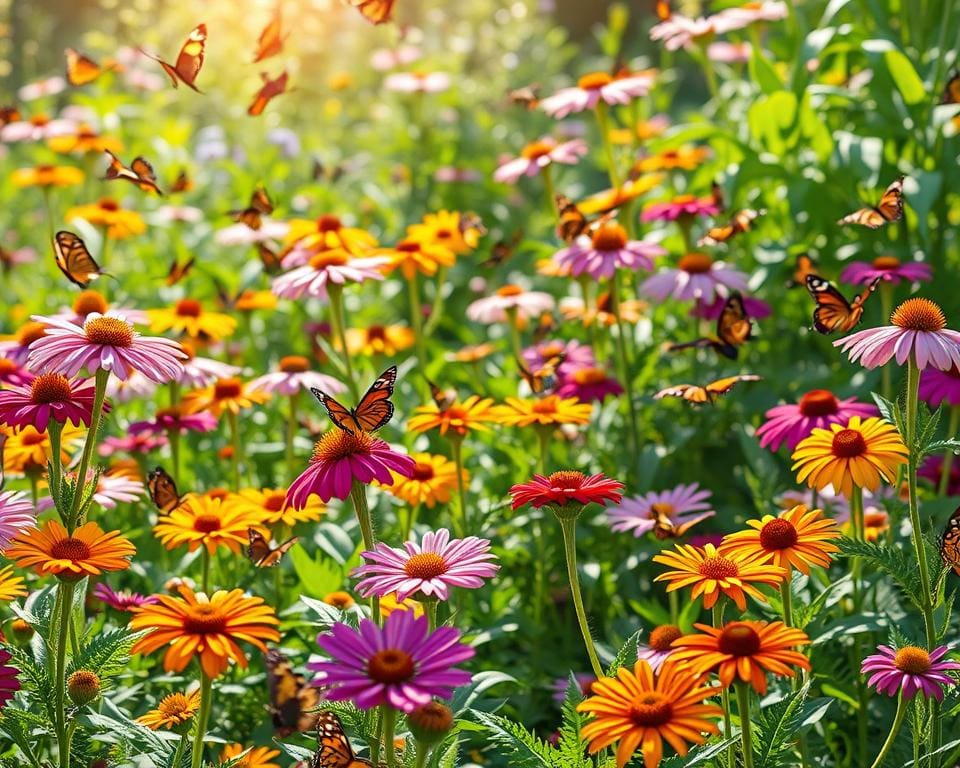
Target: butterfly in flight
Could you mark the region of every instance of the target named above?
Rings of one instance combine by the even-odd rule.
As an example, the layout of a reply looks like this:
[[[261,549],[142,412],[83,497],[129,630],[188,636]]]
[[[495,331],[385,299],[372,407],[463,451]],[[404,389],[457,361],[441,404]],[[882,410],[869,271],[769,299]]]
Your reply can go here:
[[[941,536],[940,545],[940,554],[944,563],[951,567],[956,574],[960,576],[960,506],[953,513],[944,530]]]
[[[279,651],[271,649],[266,654],[265,661],[270,712],[275,732],[281,739],[297,732],[306,732],[316,727],[318,715],[315,711],[321,700],[320,691],[300,674],[295,673],[289,660]]]
[[[389,398],[392,396],[397,377],[397,366],[391,366],[379,376],[367,391],[355,408],[347,408],[330,396],[315,388],[310,390],[323,406],[334,425],[345,431],[355,434],[362,432],[375,432],[388,423],[393,416],[394,407]]]
[[[59,231],[55,234],[53,243],[56,265],[65,276],[76,285],[82,288],[86,287],[94,280],[104,274],[80,237],[70,231]]]
[[[263,186],[257,186],[251,196],[249,204],[246,208],[228,211],[228,215],[237,222],[245,224],[249,229],[259,230],[262,224],[262,216],[271,214],[274,210],[272,202]]]
[[[905,177],[901,175],[887,187],[878,204],[861,208],[838,220],[838,225],[855,224],[875,229],[887,224],[901,220],[903,213],[903,184]]]
[[[660,21],[669,21],[672,17],[672,9],[669,0],[654,0],[654,11]]]
[[[458,395],[457,391],[453,388],[443,389],[429,379],[426,380],[433,400],[439,411],[444,411],[450,408],[456,402]]]
[[[696,405],[707,403],[713,404],[719,397],[728,393],[739,383],[744,382],[760,381],[762,377],[752,374],[743,374],[724,378],[702,385],[681,384],[664,389],[654,395],[654,399],[662,399],[666,397],[676,397]]]
[[[147,474],[147,487],[152,501],[159,511],[166,514],[171,512],[181,504],[184,498],[179,493],[175,481],[163,468],[158,466]]]
[[[550,394],[556,387],[558,382],[558,370],[567,357],[564,353],[559,353],[545,360],[534,369],[528,368],[520,358],[515,358],[521,375],[533,394],[540,395]]]
[[[181,264],[175,256],[172,261],[165,278],[165,285],[170,286],[175,285],[185,278],[192,269],[195,263],[195,257],[191,256],[186,261]]]
[[[882,278],[878,277],[871,282],[864,291],[854,298],[852,302],[847,300],[831,283],[815,274],[811,274],[806,277],[806,286],[816,304],[813,314],[813,325],[818,332],[825,335],[837,332],[849,332],[862,320],[865,302],[876,289]]]
[[[247,111],[248,115],[253,116],[260,116],[270,101],[274,98],[286,92],[289,74],[285,71],[275,79],[271,79],[267,73],[261,73],[261,77],[263,84],[255,96]]]
[[[281,255],[266,244],[261,242],[256,244],[257,252],[259,258],[265,272],[271,275],[279,273],[282,268],[282,259]]]
[[[951,76],[946,85],[940,101],[941,105],[956,104],[960,103],[960,72],[954,72]]]
[[[203,65],[207,35],[206,25],[202,23],[193,29],[180,50],[175,64],[172,65],[155,55],[142,51],[146,55],[159,63],[169,77],[174,88],[181,82],[200,94],[199,89],[195,86],[195,81]]]
[[[282,35],[282,24],[281,11],[278,5],[271,19],[261,32],[258,38],[256,53],[252,63],[257,63],[280,53],[283,49],[283,45],[287,35]]]
[[[484,268],[492,268],[500,265],[512,258],[516,251],[517,247],[522,241],[524,237],[524,232],[522,228],[518,228],[513,233],[509,240],[500,240],[492,247],[490,256],[479,265]]]
[[[603,224],[613,219],[618,214],[616,210],[609,211],[594,219],[589,219],[571,199],[559,193],[554,199],[558,210],[558,219],[557,233],[564,241],[570,243],[580,235],[591,233]]]
[[[792,278],[787,283],[786,288],[793,288],[806,285],[806,280],[808,275],[818,275],[818,265],[814,259],[806,253],[802,253],[797,256]]]
[[[669,345],[666,350],[671,352],[691,348],[710,348],[730,359],[736,359],[738,355],[738,347],[744,344],[751,338],[752,330],[752,322],[746,312],[742,298],[739,292],[733,292],[726,300],[718,318],[715,338],[708,337],[700,338],[690,342]]]
[[[99,65],[95,60],[73,48],[65,48],[66,66],[66,79],[71,86],[81,86],[93,82],[106,72],[114,68],[114,64],[108,64],[104,66]]]
[[[267,539],[256,528],[248,528],[248,536],[249,544],[246,551],[248,557],[256,567],[270,567],[279,565],[282,558],[299,540],[299,536],[293,536],[272,549]]]
[[[142,156],[137,156],[128,167],[109,150],[104,150],[110,159],[110,164],[105,173],[104,180],[112,180],[121,179],[134,184],[144,191],[153,191],[159,195],[163,194],[157,184],[156,174],[151,164]]]
[[[680,538],[696,524],[703,521],[709,514],[698,515],[681,523],[675,523],[665,511],[658,504],[654,503],[650,509],[650,516],[654,518],[654,525],[653,532],[656,538],[662,540]]]
[[[396,0],[348,0],[349,4],[353,7],[358,9],[361,14],[369,21],[375,25],[387,22],[392,19],[393,9]]]
[[[749,209],[744,209],[736,212],[727,224],[709,229],[706,235],[697,242],[697,246],[714,246],[728,241],[736,236],[749,230],[754,221],[766,213],[764,209],[757,210]]]
[[[337,715],[330,711],[324,711],[319,713],[317,720],[318,737],[318,749],[313,758],[310,768],[373,768],[373,764],[365,759],[357,758],[344,731],[342,723]]]
[[[186,169],[181,169],[170,186],[170,193],[181,193],[191,191],[194,187],[194,183],[187,173]]]
[[[509,91],[508,96],[512,104],[523,106],[528,110],[533,111],[538,105],[540,100],[539,95],[541,88],[540,84],[534,83],[520,88]]]

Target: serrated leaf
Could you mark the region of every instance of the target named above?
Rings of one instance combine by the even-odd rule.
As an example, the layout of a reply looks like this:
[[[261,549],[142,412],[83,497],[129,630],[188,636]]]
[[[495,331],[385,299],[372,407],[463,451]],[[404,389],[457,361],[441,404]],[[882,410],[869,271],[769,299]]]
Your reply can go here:
[[[607,676],[611,677],[616,676],[617,670],[623,666],[627,666],[636,661],[638,650],[638,644],[641,633],[639,629],[625,641],[621,646],[607,670]]]
[[[503,717],[478,711],[471,711],[476,720],[485,726],[492,742],[505,752],[511,759],[511,768],[560,768],[553,763],[553,749],[549,744],[521,725]]]
[[[778,768],[780,756],[785,752],[790,751],[796,739],[798,730],[803,720],[804,707],[809,689],[809,682],[800,689],[791,693],[780,701],[761,709],[756,724],[756,735],[754,740],[755,768]]]

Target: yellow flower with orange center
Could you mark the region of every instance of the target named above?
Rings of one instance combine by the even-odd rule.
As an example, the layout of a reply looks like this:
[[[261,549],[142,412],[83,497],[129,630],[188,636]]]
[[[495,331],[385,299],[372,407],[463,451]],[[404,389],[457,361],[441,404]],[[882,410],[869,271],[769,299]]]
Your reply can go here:
[[[157,708],[149,711],[140,717],[136,718],[137,722],[153,730],[165,729],[170,730],[177,730],[182,726],[189,723],[200,707],[200,691],[198,689],[189,693],[175,693],[165,696],[158,704]]]
[[[381,268],[386,275],[399,268],[405,279],[412,280],[418,272],[428,276],[436,274],[439,268],[452,266],[455,262],[456,257],[453,251],[442,245],[407,238],[391,248],[383,248],[375,251],[376,255],[386,257],[389,261]]]
[[[72,207],[67,210],[64,217],[68,221],[74,219],[82,219],[95,226],[106,228],[107,236],[113,239],[123,239],[146,232],[146,224],[138,213],[122,208],[119,203],[112,199],[104,198],[96,203]]]
[[[13,567],[9,565],[0,570],[0,602],[9,602],[18,597],[22,597],[28,595],[27,590],[23,587],[24,579],[13,573]]]
[[[226,314],[204,310],[201,302],[190,298],[184,298],[167,308],[147,310],[150,331],[160,333],[171,331],[207,341],[219,341],[233,334],[237,324],[235,319]]]
[[[652,119],[638,121],[633,128],[615,128],[610,131],[610,139],[613,144],[625,145],[634,143],[635,138],[642,142],[650,141],[662,135],[670,125],[668,121],[659,116]]]
[[[53,575],[65,581],[75,582],[87,576],[96,575],[109,571],[123,570],[129,568],[129,560],[136,552],[134,545],[117,531],[106,533],[94,522],[87,522],[69,534],[57,520],[49,520],[40,528],[32,528],[20,533],[3,553],[21,568],[33,568],[40,576]]]
[[[260,290],[246,289],[241,292],[234,303],[235,308],[239,311],[270,310],[275,309],[278,303],[278,298],[272,291],[266,290]]]
[[[412,610],[415,616],[419,617],[424,615],[424,609],[421,603],[408,597],[401,601],[397,601],[395,593],[389,593],[380,597],[379,605],[381,614],[383,618],[387,618],[392,612],[399,610]]]
[[[288,222],[288,232],[285,238],[285,243],[307,251],[342,250],[352,256],[358,256],[366,253],[377,245],[376,239],[363,229],[345,226],[338,216],[325,214],[315,219],[293,219]]]
[[[508,397],[504,405],[497,406],[493,409],[496,420],[505,425],[523,427],[532,425],[549,426],[568,424],[584,425],[589,423],[593,408],[591,403],[583,403],[576,398],[562,398],[556,394],[536,399],[523,399]]]
[[[220,763],[235,759],[242,754],[244,756],[232,764],[237,768],[280,768],[279,764],[271,761],[279,755],[281,751],[267,747],[260,746],[249,748],[239,743],[225,745],[219,756]]]
[[[677,148],[662,151],[656,154],[641,158],[633,165],[633,172],[642,174],[661,171],[678,170],[692,171],[699,167],[702,163],[710,157],[711,153],[710,148],[685,145]]]
[[[249,408],[256,404],[263,403],[270,399],[270,394],[261,390],[252,389],[247,382],[235,377],[228,377],[217,381],[210,386],[187,393],[183,400],[183,408],[186,413],[196,413],[202,411],[207,411],[218,417],[226,411],[237,414],[243,409]]]
[[[339,71],[331,74],[328,78],[327,84],[330,91],[336,91],[345,90],[351,87],[354,83],[354,77],[350,72],[344,71]]]
[[[6,473],[19,475],[24,474],[38,474],[46,471],[48,462],[53,454],[48,432],[38,432],[32,425],[19,428],[1,430],[7,436],[3,451],[3,469]],[[61,433],[61,463],[66,466],[70,460],[69,450],[77,446],[84,438],[86,430],[68,421],[64,423]]]
[[[462,437],[472,431],[489,431],[488,423],[497,421],[492,399],[472,395],[462,402],[456,401],[443,409],[433,402],[415,409],[415,415],[408,422],[408,427],[415,432],[423,432],[433,429],[439,429],[441,435],[447,435],[449,431],[455,436]]]
[[[496,345],[489,343],[483,343],[475,345],[468,345],[446,355],[446,359],[456,362],[476,363],[487,357],[496,351]]]
[[[70,166],[39,165],[31,168],[21,168],[14,170],[10,177],[14,186],[21,188],[33,186],[46,187],[63,187],[76,185],[83,182],[84,174],[80,169]]]
[[[189,497],[168,514],[160,517],[152,531],[168,550],[185,544],[192,553],[202,545],[212,556],[221,545],[237,555],[249,543],[248,528],[264,529],[264,516],[262,510],[246,505],[227,502],[220,498],[204,495]]]
[[[391,357],[413,346],[416,338],[414,333],[408,326],[395,324],[393,325],[372,325],[364,329],[352,328],[345,331],[347,351],[352,355],[383,355]]]
[[[230,505],[248,510],[253,514],[259,515],[263,523],[271,526],[279,523],[292,528],[297,522],[312,522],[320,520],[326,511],[326,506],[316,494],[309,496],[304,506],[298,510],[288,506],[284,508],[286,489],[243,489],[230,498]]]
[[[653,173],[644,175],[632,180],[627,180],[622,186],[617,189],[612,188],[593,194],[577,203],[578,208],[586,215],[609,211],[618,208],[657,187],[664,179],[666,175]]]
[[[408,226],[407,234],[410,239],[441,246],[457,255],[462,255],[476,248],[481,232],[476,226],[472,226],[470,221],[457,212],[453,211],[442,210],[436,213],[426,214],[421,223]]]
[[[54,136],[47,140],[47,145],[55,152],[63,154],[74,153],[103,153],[107,151],[117,154],[123,150],[123,146],[119,139],[100,135],[90,126],[86,124],[81,124],[74,133]]]
[[[457,475],[456,464],[443,456],[426,453],[409,454],[415,463],[411,476],[407,477],[391,470],[394,484],[381,486],[397,498],[412,506],[423,504],[432,509],[437,503],[446,503],[450,501],[452,491],[457,488]],[[461,475],[465,484],[469,476],[465,469]]]

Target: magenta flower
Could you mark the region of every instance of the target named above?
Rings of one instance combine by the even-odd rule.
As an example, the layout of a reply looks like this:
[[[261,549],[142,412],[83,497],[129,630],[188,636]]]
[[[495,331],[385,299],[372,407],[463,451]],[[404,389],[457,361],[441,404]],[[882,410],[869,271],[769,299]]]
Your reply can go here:
[[[144,596],[127,590],[115,591],[104,582],[100,582],[95,585],[92,591],[93,596],[115,610],[125,612],[130,612],[141,606],[158,602],[157,596]]]
[[[493,577],[500,568],[489,561],[497,559],[490,551],[490,544],[488,540],[472,536],[462,539],[451,539],[447,529],[424,533],[421,544],[409,541],[403,544],[404,549],[392,548],[381,542],[377,543],[373,551],[366,551],[361,554],[368,562],[354,570],[351,575],[363,578],[356,587],[363,597],[395,593],[399,602],[413,595],[418,600],[425,598],[448,600],[450,587],[478,588],[484,585],[484,579]]]
[[[835,341],[834,345],[847,352],[852,362],[860,361],[862,366],[869,369],[880,367],[895,357],[898,365],[904,365],[911,357],[921,371],[931,366],[944,371],[960,366],[960,333],[946,328],[946,320],[941,308],[932,301],[922,298],[910,298],[896,308],[890,318],[891,325],[863,330]]]
[[[938,487],[942,477],[944,459],[943,455],[932,455],[925,458],[918,471],[918,476],[929,481],[934,487]],[[946,496],[953,496],[960,495],[960,462],[952,461],[950,468],[946,491]]]
[[[471,674],[454,666],[474,657],[474,649],[461,642],[459,630],[445,626],[430,632],[426,616],[416,617],[412,611],[394,611],[386,618],[382,629],[369,619],[362,619],[358,631],[342,623],[335,623],[330,631],[317,637],[317,644],[332,657],[328,660],[309,663],[308,668],[318,673],[313,683],[324,690],[324,698],[333,701],[349,700],[360,709],[369,709],[383,703],[408,713],[436,698],[450,699],[454,688],[471,682]]]
[[[719,318],[727,301],[726,297],[716,295],[712,302],[707,302],[702,299],[698,300],[689,313],[691,317],[699,317],[710,320],[715,320]],[[748,317],[756,319],[766,318],[772,314],[771,306],[763,301],[750,296],[742,295],[744,310]]]
[[[897,650],[881,644],[878,648],[879,653],[868,656],[861,664],[861,674],[871,674],[867,684],[875,687],[878,692],[893,696],[900,692],[907,699],[911,699],[919,692],[926,698],[934,697],[942,702],[945,687],[956,685],[958,680],[946,673],[960,669],[960,663],[940,660],[949,652],[948,646],[941,646],[929,652],[916,646],[905,646]]]
[[[373,479],[390,486],[394,481],[390,470],[407,477],[412,476],[416,464],[409,456],[396,452],[384,441],[364,432],[352,433],[335,428],[324,434],[316,443],[307,469],[294,480],[287,491],[284,505],[302,510],[311,494],[316,494],[326,503],[333,497],[344,499],[349,495],[354,482],[369,484]]]
[[[576,87],[563,88],[555,94],[541,100],[539,105],[546,113],[559,120],[571,114],[594,108],[602,101],[608,105],[626,105],[635,98],[647,95],[654,82],[654,76],[650,71],[616,79],[606,72],[594,72],[580,78]]]
[[[34,374],[22,366],[23,363],[7,357],[0,357],[0,385],[4,385],[18,387],[29,385],[34,378]]]
[[[747,281],[748,277],[745,273],[729,268],[724,262],[714,262],[710,256],[700,253],[692,253],[682,256],[675,268],[665,268],[646,280],[639,288],[642,293],[652,298],[662,301],[670,297],[680,300],[703,300],[712,302],[717,295],[724,296],[728,290],[746,292],[748,288]]]
[[[60,373],[44,373],[36,377],[28,387],[14,387],[0,392],[0,423],[18,427],[32,425],[40,432],[45,431],[50,420],[63,424],[68,421],[89,426],[94,402],[94,382],[90,380],[70,379]],[[109,404],[104,402],[104,411],[109,411]]]
[[[858,402],[855,397],[840,400],[828,390],[817,389],[806,392],[796,404],[787,404],[776,406],[768,410],[765,415],[767,420],[758,429],[756,434],[760,441],[760,446],[775,452],[783,445],[792,451],[800,441],[809,436],[814,428],[829,429],[831,424],[847,424],[852,415],[865,418],[880,415],[875,405]]]
[[[561,378],[555,390],[555,394],[562,398],[574,397],[582,402],[603,401],[608,396],[618,396],[624,392],[623,388],[615,378],[609,376],[604,368],[598,367],[583,367],[575,370]]]
[[[560,340],[554,340],[544,341],[522,350],[521,356],[526,366],[533,371],[539,370],[558,357],[562,360],[557,367],[557,375],[562,378],[570,376],[578,369],[596,367],[597,363],[593,349],[588,345],[573,339],[568,341]]]
[[[210,358],[191,356],[183,362],[183,371],[177,380],[181,386],[192,389],[208,387],[221,379],[237,376],[242,372],[242,368]],[[189,348],[186,353],[190,354]]]
[[[635,537],[640,537],[652,531],[660,538],[678,534],[687,530],[694,525],[717,514],[709,501],[711,492],[702,488],[696,482],[686,485],[679,485],[672,489],[659,492],[649,492],[643,495],[624,499],[619,506],[607,508],[607,517],[612,529],[619,532],[633,531]],[[666,530],[662,528],[664,521],[669,521],[671,528]]]
[[[503,162],[492,175],[495,181],[514,184],[523,176],[532,177],[553,163],[575,165],[589,150],[584,140],[576,139],[561,143],[550,137],[545,137],[537,141],[529,144],[523,148],[520,156]]]
[[[0,491],[0,550],[8,548],[12,539],[25,529],[35,526],[36,522],[36,513],[34,507],[24,491]]]
[[[555,253],[552,260],[562,268],[568,269],[574,278],[586,274],[594,279],[611,278],[617,269],[643,270],[652,271],[654,267],[653,259],[666,254],[666,250],[657,244],[645,241],[629,240],[623,227],[613,221],[599,226],[591,236],[580,236],[569,246]]]
[[[279,371],[268,373],[251,381],[249,386],[253,389],[288,396],[314,388],[330,394],[335,394],[346,391],[347,387],[340,381],[330,376],[309,370],[309,361],[306,357],[294,356],[289,356],[281,359],[279,363]]]
[[[847,283],[868,285],[878,278],[895,285],[899,284],[902,280],[910,282],[925,282],[932,279],[932,267],[927,263],[915,261],[901,262],[898,258],[891,256],[879,256],[871,262],[853,262],[845,267],[840,275],[840,280]]]
[[[295,268],[273,279],[272,286],[273,293],[284,298],[297,299],[305,296],[326,299],[328,283],[341,286],[349,282],[360,283],[368,279],[383,280],[385,275],[379,269],[389,262],[387,258],[378,256],[368,257],[350,257],[343,249],[337,249],[318,252],[310,257],[307,264]],[[296,257],[296,249],[289,254],[285,260]]]
[[[927,368],[921,374],[919,385],[919,398],[927,403],[933,408],[937,408],[945,401],[951,406],[960,406],[960,370],[955,366],[947,370],[939,370],[935,368]]]
[[[13,698],[16,691],[20,690],[21,685],[18,679],[19,670],[7,664],[13,656],[6,649],[0,648],[0,707],[5,706]]]
[[[681,218],[691,220],[698,216],[715,216],[720,212],[721,208],[714,196],[699,198],[692,195],[682,195],[665,202],[652,203],[645,207],[641,216],[641,220],[648,223],[654,221],[674,221]]]
[[[555,301],[552,295],[537,291],[527,291],[516,285],[509,284],[501,287],[493,295],[479,299],[468,305],[466,312],[468,318],[473,321],[489,324],[507,322],[511,315],[523,320],[535,318],[554,307]]]
[[[176,430],[182,435],[192,432],[208,432],[214,430],[217,425],[217,418],[208,412],[204,411],[191,414],[185,413],[179,407],[158,410],[153,419],[135,422],[131,423],[128,427],[128,434],[136,436],[165,436],[170,432]]]
[[[130,454],[146,454],[165,446],[169,443],[165,436],[153,436],[145,434],[139,434],[120,437],[111,436],[104,439],[98,446],[98,452],[100,456],[109,457],[119,452],[124,452]]]
[[[85,368],[92,374],[98,370],[107,370],[119,379],[126,380],[135,370],[150,380],[160,383],[176,378],[182,371],[180,360],[187,357],[177,342],[162,337],[144,337],[133,330],[133,325],[121,314],[109,310],[105,315],[94,312],[89,314],[82,328],[69,322],[53,317],[33,316],[33,320],[47,324],[45,335],[31,344],[28,365],[33,371],[59,373],[72,377]]]

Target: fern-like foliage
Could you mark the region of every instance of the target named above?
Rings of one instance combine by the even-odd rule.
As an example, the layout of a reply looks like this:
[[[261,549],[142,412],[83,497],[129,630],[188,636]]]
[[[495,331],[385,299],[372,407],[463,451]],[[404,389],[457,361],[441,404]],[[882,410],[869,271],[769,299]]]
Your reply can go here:
[[[117,628],[89,636],[89,640],[68,663],[67,674],[80,669],[94,670],[102,680],[115,676],[124,670],[129,659],[129,651],[136,639],[136,635],[125,628]]]
[[[608,668],[607,673],[608,676],[615,676],[618,669],[625,666],[631,666],[637,661],[638,648],[638,644],[641,633],[642,632],[638,630],[625,641],[618,651],[613,661]]]
[[[860,557],[874,568],[890,575],[901,588],[905,594],[918,608],[924,603],[919,571],[915,557],[899,547],[879,543],[860,541],[844,537],[836,541],[842,554],[849,557]]]
[[[473,717],[486,728],[492,742],[502,753],[510,758],[511,768],[570,768],[555,762],[555,751],[549,744],[521,725],[503,717],[485,712],[473,711]]]
[[[792,754],[801,725],[804,720],[804,707],[809,689],[809,683],[777,702],[761,709],[755,723],[756,734],[754,738],[755,768],[779,768],[797,763]]]

